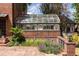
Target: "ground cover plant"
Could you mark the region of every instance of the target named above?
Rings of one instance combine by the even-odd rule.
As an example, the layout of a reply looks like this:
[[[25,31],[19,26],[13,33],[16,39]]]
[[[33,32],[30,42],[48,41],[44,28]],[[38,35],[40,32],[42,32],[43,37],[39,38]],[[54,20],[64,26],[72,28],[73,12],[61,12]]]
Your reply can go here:
[[[62,48],[62,46],[54,43],[52,41],[45,39],[46,40],[42,39],[37,39],[39,38],[35,39],[26,39],[25,43],[22,44],[22,46],[34,46],[38,47],[38,48],[40,51],[48,54],[53,54],[51,53],[57,54],[61,52]]]
[[[39,45],[44,43],[46,41],[42,39],[26,39],[26,41],[22,43],[22,46],[39,46]]]
[[[47,41],[44,42],[44,44],[42,44],[39,46],[39,50],[43,52],[49,54],[53,54],[51,53],[57,54],[61,52],[62,48],[62,46],[55,43],[51,43],[53,42],[47,40]]]

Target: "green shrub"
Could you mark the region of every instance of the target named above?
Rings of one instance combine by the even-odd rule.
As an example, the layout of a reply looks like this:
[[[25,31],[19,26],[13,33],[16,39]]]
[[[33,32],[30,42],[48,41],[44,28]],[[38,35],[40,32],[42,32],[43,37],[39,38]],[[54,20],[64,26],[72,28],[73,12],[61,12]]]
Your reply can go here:
[[[13,34],[11,38],[9,43],[7,44],[9,45],[13,45],[14,46],[21,45],[24,41],[25,43],[25,39],[22,35],[22,29],[17,27],[15,27],[11,29],[12,34]]]
[[[40,39],[35,39],[33,45],[35,46],[39,46],[39,45],[44,43],[44,40]]]
[[[15,45],[15,42],[11,41],[8,43],[8,47],[9,45],[10,47]]]
[[[69,36],[69,42],[72,42],[72,36]]]
[[[33,46],[33,41],[34,43],[33,39],[30,39],[26,40],[26,45],[29,46]]]
[[[78,43],[78,34],[77,33],[73,33],[72,37],[72,41],[76,43]]]
[[[69,40],[71,42],[75,42],[78,47],[79,44],[79,37],[78,33],[73,33]]]
[[[46,41],[44,42],[45,46],[51,46],[53,42],[48,40],[44,40]]]
[[[22,43],[22,46],[38,46],[44,42],[44,40],[40,39],[34,39],[36,40],[32,39],[26,39],[26,42]]]

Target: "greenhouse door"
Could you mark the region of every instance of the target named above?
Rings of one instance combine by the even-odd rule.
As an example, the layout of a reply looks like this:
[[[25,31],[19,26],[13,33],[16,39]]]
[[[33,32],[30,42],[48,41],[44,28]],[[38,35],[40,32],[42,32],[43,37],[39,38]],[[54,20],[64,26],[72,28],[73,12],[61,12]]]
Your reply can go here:
[[[6,20],[4,18],[0,18],[0,35],[5,35],[6,31]]]

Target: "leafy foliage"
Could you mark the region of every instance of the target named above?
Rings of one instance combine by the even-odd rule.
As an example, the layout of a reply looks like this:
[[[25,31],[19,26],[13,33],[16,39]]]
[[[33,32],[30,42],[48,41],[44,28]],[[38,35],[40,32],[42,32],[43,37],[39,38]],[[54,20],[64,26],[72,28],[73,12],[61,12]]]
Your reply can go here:
[[[36,40],[32,39],[26,39],[26,42],[22,43],[22,46],[39,46],[39,45],[44,43],[44,40],[40,39],[34,39]]]
[[[42,12],[45,14],[55,14],[59,15],[61,12],[62,8],[62,4],[58,3],[45,3],[41,5]]]
[[[76,11],[75,13],[74,11],[75,21],[77,23],[79,23],[79,4],[77,3],[73,3],[73,6]]]
[[[75,42],[77,47],[79,47],[79,37],[78,33],[74,32],[76,33],[71,34],[73,35],[69,37],[69,42]]]
[[[17,27],[14,27],[14,29],[13,27],[11,31],[13,35],[12,36],[9,43],[9,46],[14,46],[22,44],[24,41],[25,43],[25,39],[22,35],[22,29]]]
[[[33,40],[35,39],[27,39],[21,42],[18,41],[18,39],[21,40],[19,36],[19,38],[15,36],[16,37],[10,37],[12,38],[9,43],[9,46],[14,46],[18,45],[25,46],[37,46],[41,52],[48,53],[48,54],[52,53],[56,54],[60,53],[60,52],[62,48],[62,47],[57,44],[55,44],[51,41],[47,40],[37,39]],[[23,38],[22,37],[22,39],[23,39]]]

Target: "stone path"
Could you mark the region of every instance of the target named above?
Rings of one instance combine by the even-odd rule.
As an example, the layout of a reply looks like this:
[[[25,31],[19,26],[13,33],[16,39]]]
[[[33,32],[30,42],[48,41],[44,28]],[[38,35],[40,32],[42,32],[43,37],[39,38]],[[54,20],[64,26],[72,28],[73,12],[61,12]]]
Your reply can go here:
[[[43,53],[39,51],[37,47],[24,47],[20,46],[22,47],[0,47],[0,56],[44,56],[49,55],[44,53]],[[52,53],[51,55],[53,55]]]

